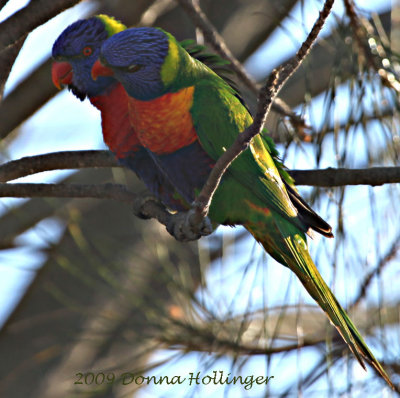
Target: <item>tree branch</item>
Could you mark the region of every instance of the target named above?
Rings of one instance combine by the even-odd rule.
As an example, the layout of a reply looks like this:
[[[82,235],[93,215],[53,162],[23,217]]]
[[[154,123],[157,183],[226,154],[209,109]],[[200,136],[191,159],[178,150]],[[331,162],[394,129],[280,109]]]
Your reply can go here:
[[[109,151],[68,151],[22,158],[0,166],[0,197],[33,198],[31,197],[87,198],[110,199],[132,205],[134,214],[141,218],[154,218],[167,227],[168,232],[180,241],[196,240],[205,235],[209,235],[213,229],[207,218],[200,217],[195,208],[188,212],[183,212],[172,214],[159,202],[153,197],[138,195],[131,192],[125,186],[116,184],[89,185],[85,184],[43,184],[21,183],[4,183],[7,181],[40,172],[61,169],[75,169],[93,167],[121,167]],[[368,184],[373,185],[400,182],[400,167],[382,167],[378,168],[353,170],[341,169],[311,170],[294,170],[289,172],[300,185],[329,186]],[[243,137],[247,138],[243,132]]]
[[[69,151],[57,152],[40,155],[25,157],[0,165],[0,182],[6,182],[40,172],[55,170],[107,167],[121,167],[118,163],[115,157],[111,152],[106,150],[102,151],[94,150],[84,150],[80,151]]]
[[[11,45],[1,53],[0,64],[0,102],[3,97],[4,87],[10,73],[12,67],[26,39],[26,35],[23,36],[17,41],[12,45]]]
[[[0,24],[0,51],[15,43],[34,29],[55,16],[65,9],[73,6],[82,0],[37,0],[29,2],[27,6],[18,11]]]
[[[366,185],[377,186],[389,183],[400,183],[400,167],[370,167],[372,168],[360,169],[329,168],[318,170],[293,170],[289,171],[290,175],[294,178],[296,185],[306,185],[324,187],[332,187],[348,185]]]
[[[0,166],[0,182],[6,182],[30,175],[45,171],[90,168],[99,168],[122,167],[111,152],[106,150],[83,150],[79,151],[64,151],[26,157],[8,162]],[[290,175],[295,179],[296,185],[327,187],[332,187],[348,185],[367,185],[376,186],[391,183],[400,183],[400,167],[370,167],[372,168],[358,169],[331,168],[316,170],[289,170]]]

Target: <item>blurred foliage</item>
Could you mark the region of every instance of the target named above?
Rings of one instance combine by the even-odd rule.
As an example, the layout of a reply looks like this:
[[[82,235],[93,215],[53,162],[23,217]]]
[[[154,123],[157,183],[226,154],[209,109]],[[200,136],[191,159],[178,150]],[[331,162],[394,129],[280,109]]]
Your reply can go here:
[[[226,228],[194,245],[176,242],[156,222],[136,219],[128,208],[106,200],[43,199],[14,202],[4,201],[0,211],[0,255],[24,249],[41,259],[39,268],[31,270],[32,282],[0,332],[0,395],[6,397],[123,397],[139,389],[138,396],[201,396],[214,393],[218,396],[378,396],[384,387],[371,370],[364,375],[323,314],[306,295],[288,271],[263,254],[259,247],[238,227],[235,233]],[[267,124],[289,168],[362,167],[399,164],[399,55],[393,39],[399,36],[397,8],[378,15],[355,9],[361,18],[357,37],[349,18],[340,11],[330,16],[330,26],[306,60],[279,95],[305,119],[310,128],[300,134],[283,116],[272,112]],[[380,187],[346,187],[327,189],[301,189],[302,193],[334,227],[335,240],[318,239],[310,244],[313,257],[330,285],[396,383],[400,382],[399,280],[399,186],[387,185]],[[316,19],[321,2],[280,0],[202,0],[201,6],[240,62],[248,62],[256,53],[258,77],[262,82],[283,59],[294,54],[308,28],[303,23],[311,11]],[[0,105],[2,156],[4,161],[26,131],[30,119],[57,93],[50,80],[50,60],[45,60],[7,94]],[[163,27],[181,39],[202,37],[175,1],[88,0],[76,8],[81,14],[104,12],[121,19],[126,25],[149,24]],[[153,375],[211,374],[215,369],[236,375],[275,376],[266,384],[246,390],[240,385],[225,385],[207,391],[207,386],[152,386],[141,388],[134,384],[109,383],[74,385],[79,371],[120,375],[124,372]],[[130,171],[90,170],[59,177],[63,182],[124,182],[134,190],[144,189]],[[25,37],[1,52],[2,65],[12,65]],[[277,38],[288,38],[294,43],[293,51],[276,43]],[[50,237],[39,244],[28,236],[41,233]],[[242,87],[247,102],[254,107],[255,97]],[[269,44],[270,52],[261,51],[264,42]],[[43,134],[55,134],[43,125]]]

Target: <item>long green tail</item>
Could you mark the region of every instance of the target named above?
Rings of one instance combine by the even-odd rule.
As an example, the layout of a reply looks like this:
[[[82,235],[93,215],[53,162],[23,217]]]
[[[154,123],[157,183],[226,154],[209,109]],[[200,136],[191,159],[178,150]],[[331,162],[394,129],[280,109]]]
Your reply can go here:
[[[246,225],[246,227],[263,246],[267,252],[271,255],[278,261],[292,270],[297,276],[308,292],[325,312],[353,353],[363,368],[366,369],[364,359],[371,364],[383,379],[393,388],[395,388],[382,366],[376,359],[366,344],[355,326],[345,311],[341,306],[323,279],[310,256],[307,247],[304,235],[295,231],[295,227],[286,220],[275,214],[272,216],[270,213],[267,221],[268,233],[262,236],[260,234],[259,224],[255,226]],[[270,231],[272,227],[274,232]]]

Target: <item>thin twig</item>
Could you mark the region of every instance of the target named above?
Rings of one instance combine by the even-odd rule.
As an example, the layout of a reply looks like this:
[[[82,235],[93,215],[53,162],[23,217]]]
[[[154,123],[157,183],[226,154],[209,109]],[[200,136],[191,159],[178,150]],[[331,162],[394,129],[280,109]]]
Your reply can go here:
[[[365,296],[368,289],[375,275],[379,274],[390,261],[396,256],[398,251],[400,247],[400,233],[393,241],[393,243],[387,252],[374,268],[374,269],[369,272],[364,278],[364,279],[360,285],[359,291],[357,295],[350,306],[350,308],[356,307]]]

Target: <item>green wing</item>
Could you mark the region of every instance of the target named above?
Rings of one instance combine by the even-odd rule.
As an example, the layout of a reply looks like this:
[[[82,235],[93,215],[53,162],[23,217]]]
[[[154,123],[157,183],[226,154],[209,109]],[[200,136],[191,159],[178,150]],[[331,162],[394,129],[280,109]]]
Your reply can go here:
[[[191,110],[194,126],[200,142],[204,149],[213,159],[217,160],[227,148],[231,146],[239,133],[252,123],[252,119],[247,110],[235,95],[235,91],[215,75],[210,73],[209,79],[204,79],[196,83],[192,108]],[[268,147],[260,136],[255,136],[252,141],[249,148],[244,151],[232,164],[227,172],[261,201],[268,209],[276,211],[297,226],[301,231],[305,232],[305,228],[297,216],[297,211],[290,200],[285,186],[273,159],[268,151]]]

